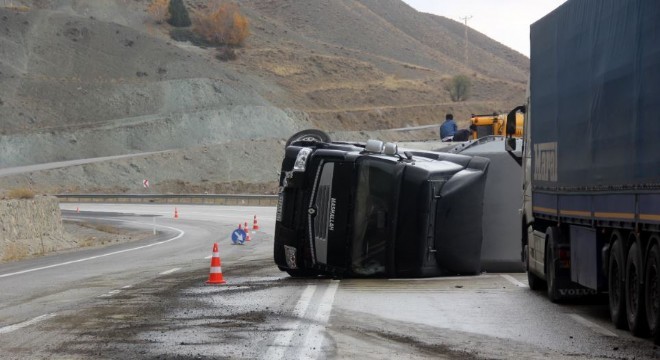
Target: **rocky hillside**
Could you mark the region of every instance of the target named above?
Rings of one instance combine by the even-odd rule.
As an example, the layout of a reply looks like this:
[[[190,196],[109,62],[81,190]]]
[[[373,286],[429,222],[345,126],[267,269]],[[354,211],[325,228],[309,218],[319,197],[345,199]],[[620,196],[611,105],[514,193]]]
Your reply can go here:
[[[169,192],[202,191],[258,191],[271,186],[282,153],[274,150],[291,132],[314,126],[331,132],[348,131],[376,131],[392,128],[439,123],[447,111],[464,120],[472,113],[503,111],[523,101],[529,59],[475,31],[470,31],[469,63],[464,60],[464,26],[444,17],[420,13],[398,0],[347,0],[327,1],[295,0],[244,0],[238,4],[250,23],[251,36],[237,51],[238,59],[226,62],[215,59],[216,50],[170,38],[171,26],[153,21],[146,12],[148,0],[25,0],[0,3],[0,154],[0,167],[168,149],[173,162],[169,166],[166,157],[90,165],[76,178],[64,180],[58,171],[36,173],[0,179],[0,186],[30,186],[48,191],[138,191],[142,179],[158,174],[152,183]],[[444,85],[457,74],[467,74],[472,80],[472,95],[466,102],[452,102]],[[226,163],[237,164],[247,157],[254,160],[249,166],[260,170],[237,171]],[[209,1],[187,0],[188,9],[204,9]],[[436,136],[433,131],[406,134],[417,139]],[[186,174],[175,162],[187,163]],[[125,177],[106,176],[108,171]],[[264,145],[250,147],[251,140]],[[213,156],[203,155],[210,151],[219,151]]]

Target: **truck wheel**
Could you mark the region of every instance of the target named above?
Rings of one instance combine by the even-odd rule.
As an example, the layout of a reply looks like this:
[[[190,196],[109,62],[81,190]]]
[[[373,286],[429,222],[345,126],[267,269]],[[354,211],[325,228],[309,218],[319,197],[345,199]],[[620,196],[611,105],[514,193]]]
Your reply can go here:
[[[527,273],[528,280],[528,284],[531,290],[541,290],[545,285],[543,281],[529,270],[529,250],[528,245],[524,245],[524,257],[525,261],[524,265],[525,267],[524,269]]]
[[[611,319],[617,328],[623,329],[627,326],[625,298],[624,296],[625,290],[625,267],[623,250],[621,238],[617,231],[613,235],[614,240],[610,252],[608,278],[608,287],[609,307]]]
[[[649,250],[645,272],[645,301],[647,322],[655,344],[660,344],[660,247],[657,243]]]
[[[545,259],[546,271],[547,291],[549,299],[553,302],[558,302],[561,298],[559,291],[556,276],[555,254],[554,249],[559,239],[559,229],[556,227],[549,227],[546,231],[546,244]]]
[[[648,329],[646,322],[644,299],[644,290],[642,282],[644,271],[641,266],[642,262],[638,242],[634,242],[631,246],[628,253],[626,265],[626,285],[625,289],[626,303],[626,311],[628,326],[633,335],[639,337],[646,335]]]
[[[330,136],[326,133],[320,130],[316,129],[307,129],[296,133],[289,138],[286,143],[285,147],[288,147],[292,142],[296,141],[319,142],[327,142],[325,143],[331,142]]]

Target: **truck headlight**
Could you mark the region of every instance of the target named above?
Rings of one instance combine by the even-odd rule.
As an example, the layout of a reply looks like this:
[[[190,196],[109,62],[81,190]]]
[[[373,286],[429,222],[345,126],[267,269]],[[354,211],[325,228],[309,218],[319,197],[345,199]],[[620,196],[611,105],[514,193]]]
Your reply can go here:
[[[298,153],[294,164],[293,171],[302,172],[304,172],[306,168],[306,163],[308,158],[312,151],[312,149],[310,148],[302,148]]]

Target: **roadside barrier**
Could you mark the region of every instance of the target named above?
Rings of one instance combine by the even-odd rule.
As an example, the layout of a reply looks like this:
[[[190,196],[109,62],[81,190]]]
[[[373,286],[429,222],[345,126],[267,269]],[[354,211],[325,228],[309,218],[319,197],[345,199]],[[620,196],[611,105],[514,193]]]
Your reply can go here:
[[[221,262],[218,247],[218,243],[214,243],[210,269],[209,278],[206,282],[207,285],[214,285],[225,284],[226,282],[223,277],[221,266]]]
[[[256,195],[224,194],[180,194],[176,195],[166,194],[58,194],[56,195],[61,203],[144,203],[167,204],[190,204],[213,205],[246,206],[277,206],[278,199],[278,195]]]

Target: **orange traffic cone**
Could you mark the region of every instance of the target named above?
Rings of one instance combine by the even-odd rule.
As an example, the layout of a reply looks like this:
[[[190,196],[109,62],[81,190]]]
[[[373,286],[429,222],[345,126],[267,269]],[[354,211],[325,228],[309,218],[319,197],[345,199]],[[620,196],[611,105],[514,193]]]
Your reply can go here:
[[[209,276],[209,278],[206,282],[207,285],[217,285],[226,283],[223,277],[222,272],[221,265],[221,261],[219,256],[218,243],[214,243],[213,247],[213,251]]]
[[[252,225],[252,230],[255,231],[259,230],[259,226],[257,221],[257,217],[258,216],[254,215],[253,226]]]
[[[246,241],[251,241],[250,231],[248,225],[247,221],[246,221],[244,226],[244,230],[246,234]]]
[[[174,218],[177,219],[179,218],[178,211],[178,210],[175,206],[174,214]]]

